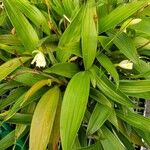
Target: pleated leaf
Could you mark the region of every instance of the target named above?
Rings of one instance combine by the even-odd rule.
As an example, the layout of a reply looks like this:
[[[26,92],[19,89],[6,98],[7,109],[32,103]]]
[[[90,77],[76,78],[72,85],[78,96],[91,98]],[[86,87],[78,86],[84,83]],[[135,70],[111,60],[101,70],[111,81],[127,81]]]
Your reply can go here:
[[[120,90],[126,93],[136,93],[134,94],[139,93],[146,92],[150,92],[150,80],[121,80],[120,83],[120,87],[119,85]]]
[[[86,107],[88,100],[89,91],[90,85],[90,78],[88,72],[80,72],[74,76],[73,77],[69,83],[65,92],[63,100],[61,113],[60,126],[61,139],[62,143],[63,150],[70,150],[73,145],[74,141],[75,141],[76,135],[78,131],[85,113]]]
[[[3,150],[7,149],[8,148],[14,144],[15,140],[15,131],[11,131],[11,132],[7,134],[4,138],[0,140],[0,149]]]
[[[108,79],[107,77],[103,75],[103,72],[99,73],[95,73],[95,76],[97,81],[97,85],[100,90],[108,97],[112,100],[123,105],[130,106],[134,106],[130,99],[123,93],[109,80]],[[95,68],[90,69],[95,72],[97,69],[97,71],[100,69],[93,67]],[[92,70],[93,69],[95,70]]]
[[[56,112],[59,99],[60,93],[60,91],[58,87],[57,86],[49,90],[44,94],[40,100],[37,105],[34,113],[33,116],[31,124],[30,134],[29,147],[30,150],[45,150],[49,141],[49,140],[51,133]]]
[[[64,47],[68,44],[70,43],[79,41],[81,32],[81,28],[82,20],[84,13],[83,14],[84,10],[84,8],[83,6],[75,16],[73,20],[72,20],[70,24],[64,32],[61,37],[59,41],[58,47],[57,50],[57,58],[60,62],[64,62],[68,60],[71,55],[71,51],[70,53],[69,49],[63,50],[61,50],[63,46]],[[60,51],[59,49],[60,47]]]
[[[37,45],[39,41],[39,39],[36,32],[31,25],[24,15],[16,8],[15,0],[6,0],[3,2],[8,16],[9,18],[16,30],[17,34],[24,46],[28,51],[32,51],[32,50],[36,49]]]
[[[108,118],[111,113],[111,108],[107,106],[97,103],[92,113],[88,124],[87,131],[88,134],[92,134],[98,130],[100,129],[100,128]]]
[[[146,0],[145,1],[141,1],[135,2],[130,3],[119,6],[115,9],[112,12],[101,19],[100,18],[99,25],[99,32],[101,33],[106,31],[110,29],[115,27],[116,26],[124,20],[127,19],[127,18],[135,13],[147,4],[148,4],[148,1]]]
[[[135,63],[137,63],[139,60],[139,56],[136,50],[136,48],[132,40],[130,40],[132,39],[128,37],[127,34],[123,33],[115,37],[113,41],[114,43],[125,56],[129,59]]]
[[[46,19],[42,13],[41,14],[40,10],[33,5],[32,6],[28,0],[15,0],[15,5],[16,3],[17,9],[18,9],[30,19],[38,28],[42,28],[43,31],[47,34],[49,34],[50,33],[47,20]]]
[[[24,97],[24,100],[21,104],[21,106],[33,95],[40,89],[44,86],[46,85],[50,85],[51,84],[51,80],[49,79],[45,80],[42,80],[35,83],[26,93]]]
[[[79,71],[79,69],[76,64],[65,62],[67,63],[59,63],[55,64],[51,67],[43,71],[47,73],[52,73],[66,77],[70,78],[74,75]]]
[[[30,59],[30,57],[22,57],[18,58],[15,58],[8,61],[0,66],[0,81],[4,79],[6,77],[16,69],[20,66],[23,64],[21,63],[24,63]]]
[[[108,72],[109,73],[110,73],[112,77],[113,77],[115,81],[117,86],[119,85],[119,76],[116,69],[114,65],[108,57],[102,53],[100,53],[97,57],[97,59],[100,63]]]
[[[119,111],[118,110],[117,115],[118,117],[123,120],[129,124],[134,127],[142,130],[146,132],[150,133],[150,118],[142,116],[143,115],[136,114],[129,111],[125,113],[123,113]]]
[[[104,150],[111,150],[109,149],[113,150],[116,150],[116,148],[120,150],[126,150],[126,149],[119,139],[117,139],[119,138],[115,136],[107,127],[104,126],[101,128],[104,135],[106,139],[102,140],[101,141],[101,142],[103,146]]]
[[[96,15],[96,6],[91,6],[88,2],[85,10],[84,15],[84,16],[82,24],[81,40],[82,46],[82,50],[83,60],[85,68],[85,69],[89,69],[92,65],[94,61],[96,55],[97,43],[97,36],[96,21],[95,23],[94,18]]]

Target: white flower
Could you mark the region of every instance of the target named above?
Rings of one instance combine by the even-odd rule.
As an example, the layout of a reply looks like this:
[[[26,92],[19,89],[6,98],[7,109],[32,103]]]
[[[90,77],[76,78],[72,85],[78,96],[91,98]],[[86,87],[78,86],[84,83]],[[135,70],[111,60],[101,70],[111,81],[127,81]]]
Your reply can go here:
[[[2,9],[4,8],[4,4],[2,2],[0,5],[1,10]]]
[[[129,25],[133,25],[137,24],[143,20],[139,18],[135,18],[137,19],[133,19],[129,24]]]
[[[41,51],[37,50],[33,51],[33,53],[37,53],[31,63],[32,64],[36,63],[36,66],[40,68],[41,67],[45,67],[46,65],[46,61],[44,55]]]
[[[120,67],[124,69],[128,69],[129,70],[133,69],[133,63],[131,61],[127,60],[125,60],[121,61],[118,65]]]

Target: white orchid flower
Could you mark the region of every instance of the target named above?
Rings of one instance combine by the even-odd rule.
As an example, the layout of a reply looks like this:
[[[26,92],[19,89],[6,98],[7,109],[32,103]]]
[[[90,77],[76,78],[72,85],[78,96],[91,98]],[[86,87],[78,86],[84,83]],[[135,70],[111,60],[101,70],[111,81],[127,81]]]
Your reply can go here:
[[[133,68],[133,63],[131,61],[127,60],[125,60],[121,61],[118,65],[120,67],[124,69],[132,70]]]
[[[133,19],[129,24],[129,25],[133,25],[137,24],[143,20],[139,18],[135,18],[137,19]]]
[[[46,66],[46,62],[44,54],[40,51],[38,50],[36,50],[31,53],[37,53],[31,63],[32,64],[36,63],[36,66],[40,68],[41,67],[45,67]]]
[[[3,2],[1,2],[0,7],[2,9],[4,9],[4,5]]]

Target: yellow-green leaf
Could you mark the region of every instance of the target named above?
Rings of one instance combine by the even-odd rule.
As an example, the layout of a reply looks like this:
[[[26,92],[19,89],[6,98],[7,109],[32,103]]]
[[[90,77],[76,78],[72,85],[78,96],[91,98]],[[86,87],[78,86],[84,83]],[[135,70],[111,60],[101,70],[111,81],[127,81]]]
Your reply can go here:
[[[0,81],[4,79],[6,77],[12,72],[24,63],[30,59],[30,57],[21,57],[19,58],[15,58],[8,61],[0,66]]]
[[[60,91],[58,87],[56,85],[55,87],[47,91],[42,97],[38,103],[34,113],[33,115],[33,119],[32,119],[30,132],[29,149],[32,150],[45,150],[49,141],[49,140],[51,133],[55,116],[60,95]]]

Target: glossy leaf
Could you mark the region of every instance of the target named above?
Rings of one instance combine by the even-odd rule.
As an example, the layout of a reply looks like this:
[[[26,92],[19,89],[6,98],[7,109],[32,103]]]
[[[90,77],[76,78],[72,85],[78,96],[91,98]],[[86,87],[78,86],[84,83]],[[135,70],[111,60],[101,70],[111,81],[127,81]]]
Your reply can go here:
[[[123,20],[127,19],[127,18],[135,13],[142,8],[147,4],[148,4],[148,1],[137,1],[139,2],[134,2],[126,4],[119,6],[115,9],[112,12],[101,19],[100,18],[99,25],[99,32],[101,33],[113,28],[123,21]]]
[[[102,144],[104,149],[107,150],[111,150],[109,149],[114,150],[116,149],[116,147],[120,150],[126,150],[126,149],[123,144],[122,144],[120,140],[118,140],[118,138],[106,127],[104,126],[101,128],[106,139],[102,140],[101,141]]]
[[[101,53],[96,57],[97,59],[100,63],[108,72],[109,73],[110,73],[112,77],[113,77],[115,81],[117,86],[119,85],[119,76],[116,69],[114,65],[108,57],[102,53]]]
[[[87,131],[88,134],[92,134],[98,130],[100,129],[100,128],[108,118],[111,113],[111,111],[112,111],[110,107],[97,103],[92,113],[88,124]]]
[[[38,28],[42,28],[43,31],[47,34],[51,33],[49,31],[48,22],[44,16],[38,8],[37,8],[33,5],[31,5],[29,1],[25,0],[15,0],[15,5],[16,3],[17,9],[18,9],[30,19]]]
[[[70,63],[66,63],[68,62],[64,63],[59,63],[55,64],[51,67],[43,71],[47,73],[52,73],[66,77],[70,78],[74,75],[79,71],[79,69],[76,64]]]
[[[57,58],[60,62],[64,62],[68,60],[71,55],[70,51],[68,50],[59,50],[59,46],[61,48],[70,43],[71,42],[79,41],[80,37],[81,30],[81,26],[83,15],[84,9],[83,6],[75,16],[73,20],[72,20],[70,24],[65,31],[61,37],[58,45],[57,52]]]
[[[125,113],[117,112],[117,116],[121,119],[128,123],[129,124],[135,127],[136,128],[140,129],[149,133],[150,131],[150,118],[146,117],[133,113],[129,111]]]
[[[96,15],[96,7],[94,6],[90,6],[93,4],[89,4],[87,1],[87,5],[84,13],[84,17],[82,23],[81,39],[82,47],[83,62],[84,62],[85,69],[89,69],[92,65],[94,61],[96,55],[97,43],[97,32],[96,25],[94,19],[94,18]],[[92,1],[93,3],[95,2],[93,1]]]
[[[73,144],[82,121],[85,112],[88,99],[90,84],[90,78],[88,72],[80,72],[74,76],[73,77],[69,83],[65,92],[63,100],[61,114],[60,125],[60,129],[62,144],[63,149],[66,150],[71,149],[71,148]]]
[[[39,41],[39,39],[36,32],[33,28],[29,22],[21,12],[17,9],[15,4],[15,0],[8,1],[10,0],[5,0],[4,3],[5,8],[8,16],[15,28],[17,32],[17,34],[20,38],[21,41],[27,50],[30,51],[35,50]]]

